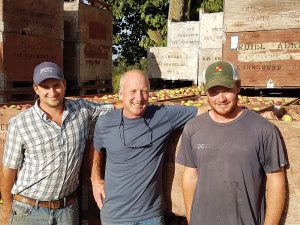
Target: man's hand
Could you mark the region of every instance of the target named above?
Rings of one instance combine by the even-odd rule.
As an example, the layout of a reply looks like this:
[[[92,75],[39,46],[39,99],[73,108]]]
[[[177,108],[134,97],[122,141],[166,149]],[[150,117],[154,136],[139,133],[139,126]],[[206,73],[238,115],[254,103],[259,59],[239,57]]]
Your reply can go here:
[[[103,206],[103,202],[105,197],[105,193],[104,188],[105,184],[104,180],[100,179],[91,179],[92,183],[93,195],[96,202],[100,210]]]

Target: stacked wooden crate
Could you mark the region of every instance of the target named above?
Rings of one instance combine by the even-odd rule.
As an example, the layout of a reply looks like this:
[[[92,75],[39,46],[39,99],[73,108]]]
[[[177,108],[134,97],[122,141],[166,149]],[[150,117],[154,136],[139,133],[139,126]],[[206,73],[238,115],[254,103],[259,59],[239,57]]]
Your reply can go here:
[[[86,95],[112,91],[112,10],[112,6],[99,1],[91,1],[94,5],[87,5],[78,0],[70,2],[64,2],[64,25],[65,29],[64,52],[64,73],[70,88],[70,85],[77,87],[72,94]]]
[[[224,60],[230,61],[237,65],[240,73],[243,87],[270,88],[289,88],[300,87],[300,78],[299,74],[300,68],[300,44],[299,40],[300,34],[300,0],[283,0],[279,1],[269,0],[254,0],[250,1],[236,0],[226,0],[224,8],[224,23],[226,27],[226,41],[223,47],[223,56]]]
[[[175,22],[168,21],[168,47],[161,47],[151,48],[148,52],[148,73],[150,78],[170,80],[189,80],[196,84],[201,84],[202,80],[202,73],[210,63],[221,60],[222,56],[223,17],[223,13],[203,13],[201,10],[199,16],[199,21]]]
[[[52,61],[62,66],[63,59],[63,2],[58,0],[50,1],[45,0],[37,1],[32,0],[20,1],[15,0],[11,1],[7,0],[0,0],[0,18],[1,22],[0,31],[0,52],[2,57],[0,59],[0,102],[28,100],[32,100],[34,96],[32,85],[32,76],[34,67],[38,64],[44,61]]]

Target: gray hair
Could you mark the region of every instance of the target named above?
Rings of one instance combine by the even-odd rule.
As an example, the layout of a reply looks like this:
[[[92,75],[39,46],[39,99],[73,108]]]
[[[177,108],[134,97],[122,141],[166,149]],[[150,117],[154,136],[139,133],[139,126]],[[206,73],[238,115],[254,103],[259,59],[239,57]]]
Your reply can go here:
[[[148,75],[143,71],[141,70],[135,69],[131,69],[133,70],[129,70],[122,74],[120,78],[120,83],[119,90],[121,90],[123,88],[124,82],[126,76],[132,73],[136,73],[140,74],[144,76],[147,83],[148,88],[150,89],[150,83]]]

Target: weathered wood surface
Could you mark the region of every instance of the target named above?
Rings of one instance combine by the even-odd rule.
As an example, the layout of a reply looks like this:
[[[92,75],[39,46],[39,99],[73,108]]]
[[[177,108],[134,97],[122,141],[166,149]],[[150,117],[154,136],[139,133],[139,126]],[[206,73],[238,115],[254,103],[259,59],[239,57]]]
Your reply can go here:
[[[196,81],[197,79],[198,56],[197,49],[193,48],[186,48],[164,47],[153,47],[148,50],[148,56],[147,54],[148,62],[148,72],[149,78],[160,78],[168,80],[189,80]]]
[[[300,0],[253,0],[249,1],[241,0],[226,0],[224,4],[224,23],[226,28],[226,32],[232,32],[251,31],[264,30],[285,29],[296,28],[300,28]]]
[[[167,46],[170,47],[182,47],[186,48],[190,47],[199,48],[200,46],[200,25],[199,21],[195,21],[177,22],[172,22],[168,20],[168,33]]]
[[[225,37],[225,35],[223,27],[223,12],[217,13],[203,13],[201,10],[199,15],[200,31],[200,45],[201,49],[222,49],[222,44]]]
[[[300,87],[300,78],[299,74],[300,68],[300,44],[299,40],[300,34],[300,29],[290,29],[286,30],[261,31],[251,32],[227,33],[226,41],[223,46],[223,60],[232,62],[237,65],[242,82],[242,86],[247,87],[277,88],[296,87]]]
[[[82,3],[66,2],[64,4],[64,17],[65,31],[64,33],[66,42],[83,42],[81,43],[89,42],[93,42],[111,47],[112,43],[112,20],[113,20],[111,8],[100,8],[96,6],[87,5]]]
[[[0,3],[0,16],[1,20],[0,25],[0,31],[4,32],[37,36],[63,40],[64,31],[63,22],[63,1],[59,0],[42,0],[38,1],[32,0],[21,1],[13,0],[2,0]]]
[[[215,62],[223,60],[222,59],[222,48],[214,48],[210,49],[206,48],[207,49],[203,48],[199,51],[198,74],[198,84],[200,84],[204,82],[203,74],[209,65]]]
[[[87,81],[101,79],[112,79],[112,51],[111,46],[101,44],[101,43],[90,42],[82,43],[70,43],[64,42],[64,73],[67,80],[75,80],[80,86],[82,81]]]
[[[6,90],[6,82],[13,81],[32,81],[32,77],[33,71],[36,65],[44,61],[49,61],[59,64],[63,69],[63,41],[61,40],[26,35],[22,35],[7,33],[0,33],[0,52],[2,56],[0,59],[0,77],[1,85],[0,83],[1,90]]]
[[[82,3],[64,2],[65,16],[65,31],[64,54],[64,72],[66,79],[76,81],[79,86],[84,81],[88,81],[100,79],[112,79],[112,13],[111,8],[106,3],[102,8],[102,5],[96,4],[97,0],[94,6],[88,5]]]

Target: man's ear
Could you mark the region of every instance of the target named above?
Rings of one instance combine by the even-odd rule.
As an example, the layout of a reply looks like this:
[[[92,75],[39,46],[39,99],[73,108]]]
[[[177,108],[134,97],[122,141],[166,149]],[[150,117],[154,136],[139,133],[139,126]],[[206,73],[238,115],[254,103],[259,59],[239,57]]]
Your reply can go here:
[[[121,89],[120,88],[118,95],[119,95],[119,99],[122,100],[123,100],[123,93]]]
[[[35,84],[33,84],[33,88],[36,94],[38,95],[38,86]]]

